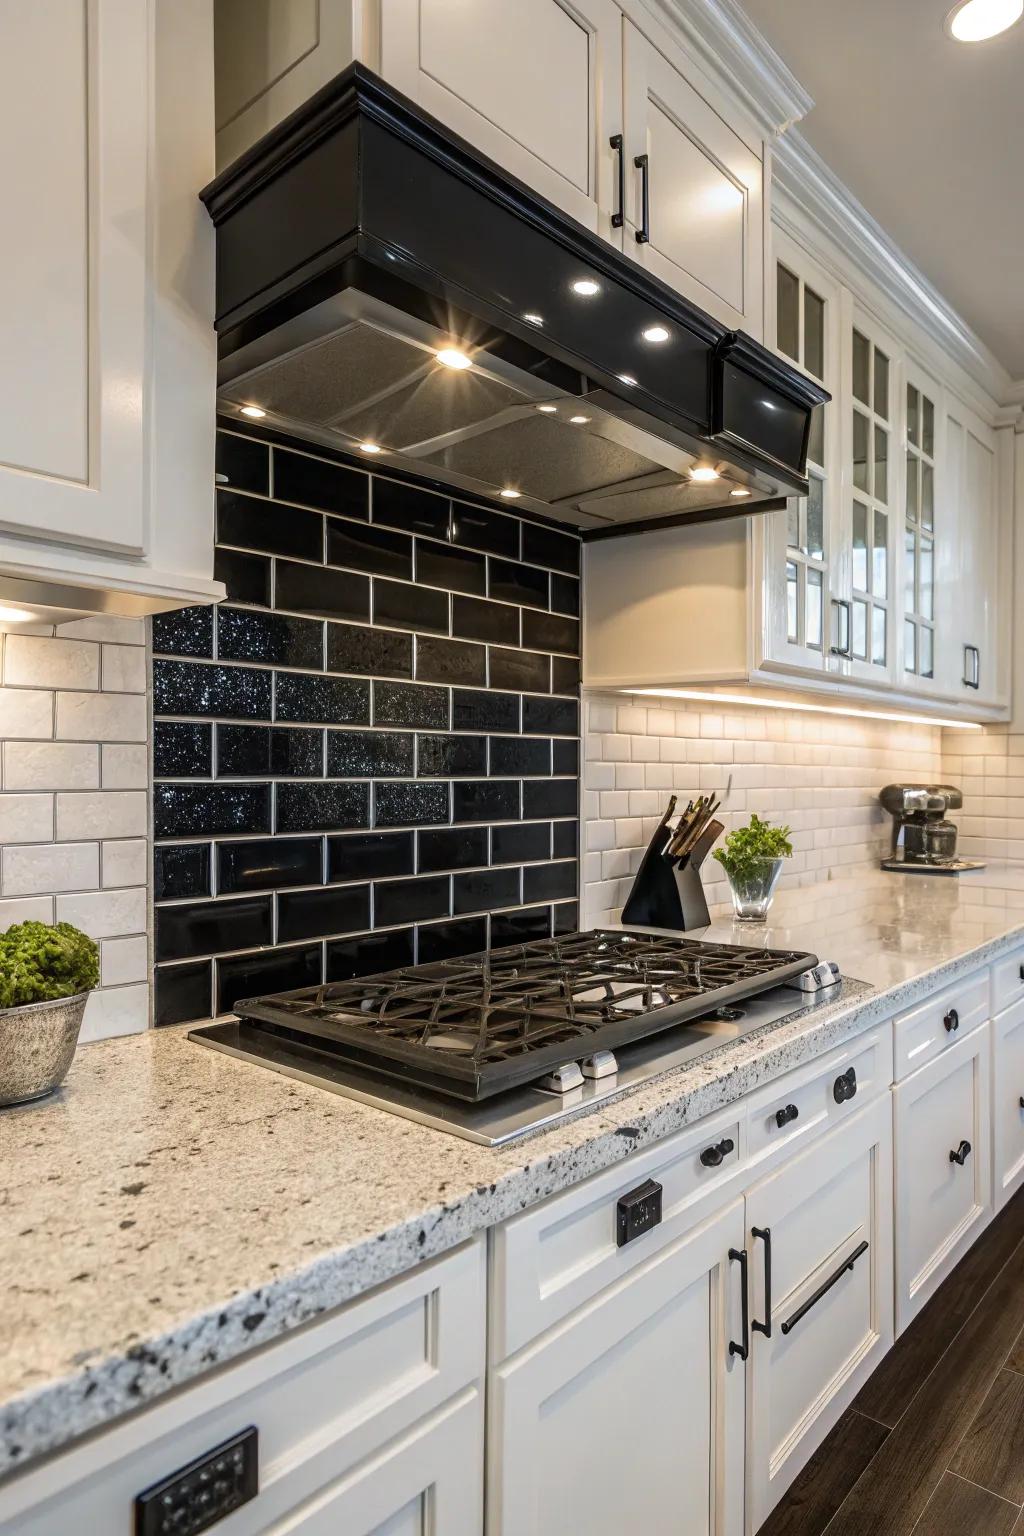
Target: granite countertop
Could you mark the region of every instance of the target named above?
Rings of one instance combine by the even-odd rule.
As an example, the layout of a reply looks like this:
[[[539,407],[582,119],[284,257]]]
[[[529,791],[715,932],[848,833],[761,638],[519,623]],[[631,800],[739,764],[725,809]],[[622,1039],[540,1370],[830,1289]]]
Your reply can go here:
[[[702,1117],[891,1014],[963,970],[986,963],[1024,937],[1024,865],[1002,866],[954,878],[875,873],[828,881],[779,895],[768,928],[755,931],[768,945],[812,950],[876,989],[744,1038],[553,1129],[496,1150],[479,1146],[198,1047],[178,1027],[82,1047],[61,1093],[46,1102],[0,1113],[0,1157],[5,1172],[0,1221],[0,1277],[5,1309],[0,1374],[0,1474],[5,1474],[434,1255]],[[751,927],[716,921],[704,937],[749,944]]]

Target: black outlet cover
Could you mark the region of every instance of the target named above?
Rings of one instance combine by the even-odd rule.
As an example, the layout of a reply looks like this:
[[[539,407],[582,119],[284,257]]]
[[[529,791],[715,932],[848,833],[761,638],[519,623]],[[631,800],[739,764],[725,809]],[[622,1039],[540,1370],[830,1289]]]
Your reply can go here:
[[[623,1246],[660,1223],[662,1219],[662,1186],[654,1180],[648,1180],[620,1198],[617,1204],[616,1238],[618,1246]]]
[[[251,1426],[137,1495],[135,1502],[135,1536],[160,1536],[172,1530],[176,1536],[198,1536],[230,1513],[255,1497],[258,1491],[258,1430]]]

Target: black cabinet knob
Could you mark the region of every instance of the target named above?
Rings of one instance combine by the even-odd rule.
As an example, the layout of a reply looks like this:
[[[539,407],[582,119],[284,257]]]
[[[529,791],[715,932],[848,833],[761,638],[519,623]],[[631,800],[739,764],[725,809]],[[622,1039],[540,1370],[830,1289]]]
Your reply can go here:
[[[795,1104],[790,1103],[776,1112],[775,1118],[778,1127],[782,1128],[798,1118],[799,1110]]]
[[[1024,982],[1024,964],[1019,965],[1019,976],[1021,981]]]
[[[855,1068],[851,1067],[844,1073],[839,1075],[836,1079],[833,1086],[833,1095],[836,1103],[840,1104],[848,1101],[855,1097],[857,1090],[857,1082]]]
[[[963,1166],[972,1150],[971,1145],[968,1141],[962,1140],[958,1148],[950,1151],[949,1156],[950,1162]]]
[[[943,1022],[947,1033],[953,1033],[959,1028],[959,1016],[957,1011],[954,1007],[944,1016]]]
[[[717,1166],[721,1164],[725,1157],[734,1150],[734,1141],[729,1138],[725,1138],[718,1143],[704,1149],[700,1154],[700,1161],[705,1166]]]

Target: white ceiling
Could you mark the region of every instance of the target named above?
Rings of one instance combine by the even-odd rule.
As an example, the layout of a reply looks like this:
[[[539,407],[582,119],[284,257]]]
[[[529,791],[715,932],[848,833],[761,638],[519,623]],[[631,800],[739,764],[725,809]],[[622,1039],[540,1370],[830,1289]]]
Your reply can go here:
[[[999,38],[975,45],[958,44],[946,36],[942,24],[953,0],[741,0],[745,11],[816,102],[798,128],[827,164],[983,340],[1015,379],[1024,378],[1024,20]]]

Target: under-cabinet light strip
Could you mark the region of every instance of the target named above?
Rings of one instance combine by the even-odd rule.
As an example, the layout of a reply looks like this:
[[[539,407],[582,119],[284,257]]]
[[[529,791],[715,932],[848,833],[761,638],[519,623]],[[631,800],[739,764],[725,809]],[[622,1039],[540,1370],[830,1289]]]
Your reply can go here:
[[[630,695],[685,699],[723,704],[817,713],[844,717],[865,718],[966,730],[981,730],[984,726],[980,723],[921,714],[920,715],[852,706],[832,706],[802,701],[794,701],[756,694],[677,688],[623,688],[614,691]]]

